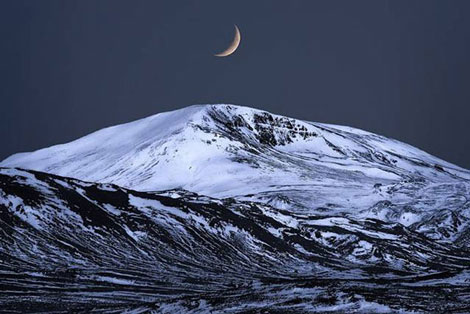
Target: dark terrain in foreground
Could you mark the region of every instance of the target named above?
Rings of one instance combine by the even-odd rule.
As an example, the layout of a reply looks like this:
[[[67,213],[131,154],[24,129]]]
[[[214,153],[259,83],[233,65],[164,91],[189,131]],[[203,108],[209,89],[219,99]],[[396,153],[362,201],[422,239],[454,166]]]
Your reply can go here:
[[[210,198],[182,190],[158,192],[137,192],[109,184],[95,184],[34,171],[0,168],[0,302],[2,311],[35,312],[85,311],[110,312],[132,311],[136,313],[148,311],[169,312],[243,311],[296,312],[310,311],[347,313],[356,312],[426,311],[448,313],[468,313],[470,309],[470,252],[464,247],[432,240],[409,228],[397,223],[386,223],[376,219],[354,219],[346,217],[299,215],[260,203]]]

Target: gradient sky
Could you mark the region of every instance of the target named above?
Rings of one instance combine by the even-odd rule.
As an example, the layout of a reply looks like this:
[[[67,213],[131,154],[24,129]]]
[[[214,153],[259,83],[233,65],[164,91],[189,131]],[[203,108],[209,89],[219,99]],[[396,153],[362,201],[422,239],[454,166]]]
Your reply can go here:
[[[401,140],[463,167],[470,168],[470,1],[393,0],[345,1],[324,0],[254,1],[201,1],[37,0],[1,0],[0,8],[0,160],[15,152],[28,151],[72,140],[98,129],[197,103],[229,103],[242,104],[301,119],[353,126]],[[212,55],[224,49],[232,39],[234,22],[241,28],[242,42],[235,54],[227,58],[217,58]]]

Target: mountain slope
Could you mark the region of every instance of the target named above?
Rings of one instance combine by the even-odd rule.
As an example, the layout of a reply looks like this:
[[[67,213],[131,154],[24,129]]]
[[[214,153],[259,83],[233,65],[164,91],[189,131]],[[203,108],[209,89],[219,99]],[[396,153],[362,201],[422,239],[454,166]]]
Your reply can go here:
[[[105,311],[199,311],[222,310],[235,312],[253,310],[343,312],[359,311],[428,310],[464,310],[470,295],[468,283],[470,259],[467,251],[451,245],[441,245],[399,224],[389,224],[373,219],[354,220],[335,216],[313,216],[299,215],[266,205],[227,199],[218,200],[182,190],[159,192],[139,192],[108,184],[97,184],[31,171],[0,168],[0,302],[3,310],[41,311],[82,310]],[[448,289],[454,293],[443,301]]]

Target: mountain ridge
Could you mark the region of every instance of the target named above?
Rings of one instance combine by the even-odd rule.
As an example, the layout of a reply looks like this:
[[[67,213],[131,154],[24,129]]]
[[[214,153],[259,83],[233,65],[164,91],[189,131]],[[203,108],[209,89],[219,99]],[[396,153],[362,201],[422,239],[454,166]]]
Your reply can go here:
[[[50,147],[37,150],[33,152],[26,152],[14,154],[1,161],[1,165],[7,167],[19,162],[32,154],[46,151],[52,148],[58,148],[64,145],[77,144],[93,137],[104,137],[112,131],[119,131],[126,128],[129,130],[130,126],[148,123],[149,125],[152,120],[158,120],[158,124],[163,122],[164,125],[160,127],[158,131],[162,131],[170,124],[177,125],[183,128],[188,126],[193,122],[197,125],[201,125],[202,120],[206,120],[209,116],[214,118],[217,113],[227,112],[227,109],[235,109],[236,114],[243,113],[249,112],[261,119],[263,118],[262,114],[266,114],[268,119],[274,117],[288,119],[286,123],[298,122],[303,123],[302,128],[307,124],[335,131],[341,131],[364,136],[375,136],[385,140],[389,140],[409,148],[414,151],[432,158],[450,168],[454,167],[459,170],[469,171],[444,161],[410,145],[365,131],[360,129],[344,126],[312,122],[281,116],[262,110],[238,105],[222,104],[210,104],[206,105],[198,104],[175,110],[156,114],[151,116],[126,123],[107,127],[93,132],[76,140],[63,144],[54,145]],[[157,139],[167,135],[158,133],[153,136]],[[269,139],[263,139],[260,135],[261,140],[264,144],[269,143]],[[243,120],[234,120],[235,123],[239,122],[243,124]],[[169,130],[178,132],[174,126]],[[281,145],[285,143],[285,139],[282,140]],[[181,126],[182,119],[184,123]],[[276,141],[273,146],[276,146]]]

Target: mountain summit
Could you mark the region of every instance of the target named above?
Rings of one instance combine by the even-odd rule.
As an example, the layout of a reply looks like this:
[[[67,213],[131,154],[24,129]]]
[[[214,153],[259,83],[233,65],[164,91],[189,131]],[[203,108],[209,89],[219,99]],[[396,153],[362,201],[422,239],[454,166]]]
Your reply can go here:
[[[382,180],[396,180],[404,176],[446,179],[455,177],[470,178],[470,172],[441,160],[406,144],[354,128],[302,121],[247,107],[228,105],[196,105],[182,109],[158,114],[129,123],[106,128],[72,142],[28,153],[15,154],[0,163],[3,167],[19,167],[49,172],[59,175],[75,177],[84,180],[114,183],[141,190],[151,190],[183,187],[210,194],[217,193],[217,185],[240,178],[242,187],[247,178],[263,176],[263,180],[272,178],[279,183],[277,175],[283,175],[283,181],[325,179],[322,175],[326,168],[336,177],[344,171]],[[205,178],[210,176],[214,183],[210,184]]]

